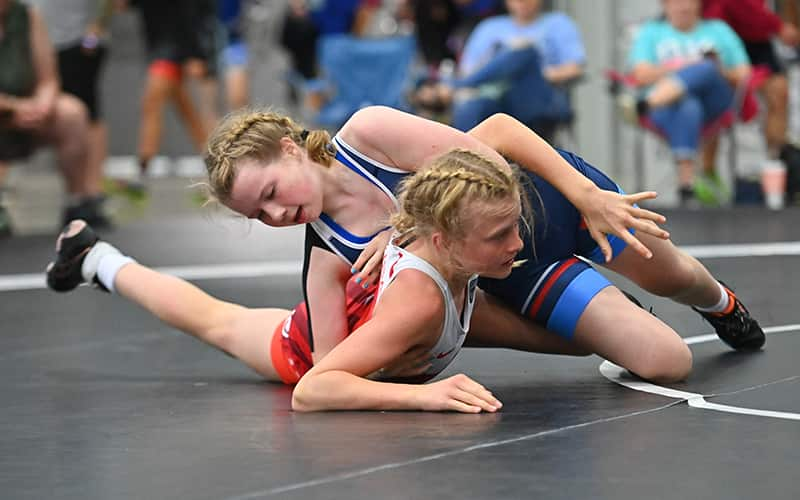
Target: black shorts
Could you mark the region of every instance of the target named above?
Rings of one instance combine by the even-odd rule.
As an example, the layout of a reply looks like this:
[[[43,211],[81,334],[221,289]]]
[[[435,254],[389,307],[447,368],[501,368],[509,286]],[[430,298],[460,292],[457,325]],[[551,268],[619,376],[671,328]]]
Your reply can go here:
[[[745,47],[751,62],[751,66],[767,66],[773,74],[783,74],[785,70],[776,53],[771,42],[768,41],[764,42],[745,42]]]
[[[181,65],[191,59],[198,59],[204,62],[209,76],[215,76],[217,72],[218,27],[216,15],[216,3],[212,0],[171,0],[167,2],[160,0],[140,0],[139,5],[142,16],[145,42],[149,63],[161,60]]]
[[[100,98],[98,88],[100,72],[106,56],[107,49],[101,46],[89,53],[85,52],[79,44],[58,51],[58,63],[62,86],[62,90],[77,97],[86,105],[92,122],[98,121],[101,116]]]

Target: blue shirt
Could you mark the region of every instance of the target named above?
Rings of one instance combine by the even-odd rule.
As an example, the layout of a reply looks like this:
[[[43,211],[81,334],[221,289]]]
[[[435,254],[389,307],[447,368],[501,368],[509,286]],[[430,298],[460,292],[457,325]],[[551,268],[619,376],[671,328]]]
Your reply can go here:
[[[579,31],[573,21],[565,14],[558,12],[542,14],[529,24],[519,25],[508,15],[491,17],[479,23],[467,40],[460,62],[461,75],[468,75],[485,64],[500,48],[512,46],[517,42],[522,41],[534,44],[542,56],[544,67],[556,66],[569,63],[581,64],[585,62],[585,51]]]
[[[646,23],[640,29],[629,54],[628,62],[631,68],[640,63],[647,63],[677,69],[687,64],[701,60],[705,51],[714,50],[718,55],[723,67],[730,68],[749,63],[749,59],[741,40],[727,24],[717,20],[699,21],[692,31],[686,32],[677,30],[666,20],[654,20]]]

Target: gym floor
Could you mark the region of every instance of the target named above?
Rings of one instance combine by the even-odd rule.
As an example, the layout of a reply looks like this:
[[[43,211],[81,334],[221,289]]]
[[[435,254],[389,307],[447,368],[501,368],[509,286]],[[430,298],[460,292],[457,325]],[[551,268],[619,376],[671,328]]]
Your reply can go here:
[[[648,295],[616,277],[614,281],[635,294],[691,343],[696,368],[687,382],[663,388],[632,379],[596,357],[572,358],[499,350],[465,349],[443,376],[463,372],[489,387],[505,404],[500,413],[475,415],[407,412],[348,412],[301,414],[290,411],[291,388],[264,382],[224,354],[165,326],[125,300],[84,287],[63,296],[44,289],[41,272],[53,253],[54,235],[24,236],[0,242],[0,400],[0,497],[12,499],[85,499],[430,498],[613,498],[798,499],[797,466],[800,461],[800,376],[796,359],[800,346],[797,284],[800,279],[800,210],[769,212],[755,208],[728,211],[665,212],[672,237],[733,288],[769,333],[764,351],[751,354],[730,352],[692,310]],[[143,263],[188,277],[215,296],[247,305],[292,307],[300,298],[299,261],[303,229],[268,229],[220,214],[208,216],[197,210],[125,224],[103,236]]]

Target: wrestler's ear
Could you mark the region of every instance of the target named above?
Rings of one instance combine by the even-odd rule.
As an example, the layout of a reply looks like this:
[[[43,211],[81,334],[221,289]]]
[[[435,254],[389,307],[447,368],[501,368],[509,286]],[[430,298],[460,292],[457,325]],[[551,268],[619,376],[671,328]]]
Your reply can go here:
[[[279,140],[282,155],[288,155],[290,156],[299,154],[300,147],[289,137],[285,136]]]
[[[451,250],[451,243],[449,239],[440,231],[434,231],[430,237],[432,242],[434,246],[437,250],[445,252]]]

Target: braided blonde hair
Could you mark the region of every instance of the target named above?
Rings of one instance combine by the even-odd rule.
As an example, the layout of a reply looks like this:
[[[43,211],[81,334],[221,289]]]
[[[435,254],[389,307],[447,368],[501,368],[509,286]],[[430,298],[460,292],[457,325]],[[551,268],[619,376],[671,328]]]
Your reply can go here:
[[[209,137],[205,160],[208,177],[208,182],[205,186],[210,199],[224,202],[230,197],[236,173],[236,161],[246,158],[254,159],[268,164],[280,156],[280,138],[288,137],[300,146],[305,148],[311,160],[326,166],[330,165],[335,154],[329,133],[324,130],[307,131],[300,125],[287,116],[267,110],[246,109],[227,115]]]
[[[483,156],[468,150],[454,149],[436,158],[429,165],[404,179],[400,187],[399,201],[400,209],[391,219],[391,223],[403,237],[418,236],[425,237],[437,230],[454,239],[464,238],[466,231],[465,208],[476,203],[507,200],[520,200],[526,227],[531,233],[532,223],[530,204],[521,187],[519,172],[515,169],[505,169]]]

